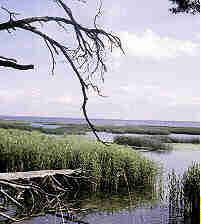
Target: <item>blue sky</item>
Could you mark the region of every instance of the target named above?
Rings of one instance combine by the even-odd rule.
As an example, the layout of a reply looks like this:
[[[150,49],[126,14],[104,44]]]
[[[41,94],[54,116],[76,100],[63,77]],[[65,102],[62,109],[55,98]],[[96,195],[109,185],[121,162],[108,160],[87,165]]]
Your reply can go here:
[[[122,55],[118,50],[114,50],[107,58],[108,66],[108,71],[105,75],[105,84],[101,85],[105,98],[100,98],[90,91],[90,97],[87,108],[90,118],[130,119],[137,120],[171,120],[200,121],[200,72],[199,67],[200,59],[199,55],[200,41],[200,21],[199,16],[185,15],[171,15],[168,9],[171,5],[168,0],[154,1],[140,1],[136,0],[124,2],[125,1],[104,0],[102,14],[98,21],[107,31],[112,31],[121,38],[126,55]],[[62,58],[57,58],[57,65],[54,76],[50,75],[51,66],[49,53],[45,47],[44,42],[32,34],[22,31],[17,31],[10,34],[6,31],[0,34],[1,50],[0,55],[16,58],[21,63],[35,65],[35,69],[31,71],[17,71],[0,67],[0,115],[49,116],[83,118],[81,109],[82,99],[79,83],[69,66],[62,63]],[[23,0],[1,0],[1,5],[20,13],[19,18],[29,16],[50,15],[54,16],[63,15],[62,10],[57,8],[54,2],[50,0],[43,1],[37,0],[31,2]],[[87,26],[91,26],[98,5],[97,1],[88,0],[86,4],[74,0],[68,1],[78,21]],[[65,34],[61,34],[54,26],[48,25],[47,32],[59,40],[72,41]],[[6,12],[1,12],[1,21],[5,21],[7,17]]]

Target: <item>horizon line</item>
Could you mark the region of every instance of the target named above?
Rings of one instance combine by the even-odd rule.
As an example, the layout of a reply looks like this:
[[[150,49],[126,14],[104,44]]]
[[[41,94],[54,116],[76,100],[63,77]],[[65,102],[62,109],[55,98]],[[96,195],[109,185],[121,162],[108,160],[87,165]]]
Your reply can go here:
[[[115,120],[132,121],[154,121],[169,122],[173,122],[171,121],[178,122],[191,122],[200,123],[200,121],[181,120],[164,120],[148,119],[128,119],[112,118],[90,118],[90,120]],[[56,118],[73,119],[78,119],[85,120],[85,118],[80,117],[74,118],[76,117],[71,117],[55,116],[45,116],[39,115],[41,116],[33,115],[0,115],[0,117],[30,117],[47,118]]]

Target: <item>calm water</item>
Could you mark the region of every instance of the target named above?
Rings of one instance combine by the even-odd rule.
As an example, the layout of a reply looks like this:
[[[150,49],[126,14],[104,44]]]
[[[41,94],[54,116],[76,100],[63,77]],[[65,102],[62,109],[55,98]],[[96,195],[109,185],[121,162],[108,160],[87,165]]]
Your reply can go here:
[[[30,125],[34,127],[41,127],[46,128],[53,129],[61,127],[60,125],[55,125],[47,124],[37,123],[31,122]]]

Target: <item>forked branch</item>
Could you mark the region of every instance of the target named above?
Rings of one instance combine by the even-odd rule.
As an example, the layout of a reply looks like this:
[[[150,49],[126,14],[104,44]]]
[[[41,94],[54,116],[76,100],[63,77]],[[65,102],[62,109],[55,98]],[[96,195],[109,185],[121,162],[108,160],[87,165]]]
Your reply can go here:
[[[100,8],[98,9],[98,13],[94,19],[94,27],[91,28],[85,27],[76,21],[71,10],[63,0],[55,0],[56,4],[64,10],[66,17],[52,17],[48,16],[38,17],[33,17],[17,20],[11,15],[9,15],[9,21],[4,23],[0,23],[0,31],[5,30],[14,30],[19,29],[28,31],[35,34],[45,41],[48,50],[49,50],[52,62],[52,74],[54,74],[55,64],[56,64],[55,55],[62,55],[65,57],[65,61],[70,65],[78,79],[80,84],[83,97],[82,110],[85,118],[97,139],[102,142],[97,134],[94,126],[89,119],[87,113],[88,90],[91,86],[100,96],[100,91],[98,87],[94,82],[98,77],[94,78],[94,74],[98,74],[103,82],[104,80],[104,74],[107,70],[107,67],[105,63],[105,57],[108,50],[112,50],[114,47],[118,47],[123,51],[120,39],[116,36],[103,30],[98,28],[96,24],[97,17],[100,13]],[[35,25],[37,21],[43,24],[53,22],[58,26],[63,28],[65,32],[68,26],[72,26],[74,35],[71,41],[74,41],[73,47],[65,45],[48,35]],[[0,66],[11,67],[17,69],[33,69],[33,65],[20,65],[13,61],[7,60],[0,60]]]

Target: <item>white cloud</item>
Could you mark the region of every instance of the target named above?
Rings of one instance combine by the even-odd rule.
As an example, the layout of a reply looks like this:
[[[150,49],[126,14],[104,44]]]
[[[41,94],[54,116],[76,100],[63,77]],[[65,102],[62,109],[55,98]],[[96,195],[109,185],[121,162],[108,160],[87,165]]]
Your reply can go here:
[[[168,104],[173,105],[195,105],[199,106],[200,104],[200,97],[192,96],[181,96],[177,97],[172,97],[172,101]]]
[[[185,55],[192,56],[198,55],[199,49],[199,44],[193,42],[189,40],[179,40],[166,36],[161,36],[155,33],[152,30],[148,29],[144,31],[141,35],[124,31],[119,33],[119,35],[118,35],[122,41],[126,54],[126,55],[131,56],[145,58],[151,58],[158,61],[158,60],[167,59],[173,59],[177,57]],[[120,52],[114,51],[113,55],[118,57]]]
[[[197,33],[197,32],[193,34],[194,39],[200,41],[200,33]]]
[[[15,89],[9,90],[4,89],[0,90],[0,103],[12,104],[23,103],[28,102],[26,103],[31,104],[31,102],[36,102],[40,103],[41,99],[41,94],[39,89],[35,88],[31,88],[27,89]]]
[[[12,91],[6,90],[0,90],[0,103],[14,103],[19,99],[23,98],[24,94],[25,94],[24,91],[25,90],[21,90],[17,89]]]
[[[110,10],[107,11],[107,14],[112,18],[117,18],[115,17],[120,18],[121,18],[125,16],[126,16],[127,12],[126,8],[122,7],[123,6],[119,4],[118,5],[116,1],[115,4],[112,5],[110,9]]]
[[[54,101],[55,103],[64,104],[72,104],[73,100],[72,97],[65,95],[66,96],[61,96],[57,97]]]

